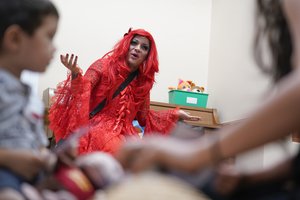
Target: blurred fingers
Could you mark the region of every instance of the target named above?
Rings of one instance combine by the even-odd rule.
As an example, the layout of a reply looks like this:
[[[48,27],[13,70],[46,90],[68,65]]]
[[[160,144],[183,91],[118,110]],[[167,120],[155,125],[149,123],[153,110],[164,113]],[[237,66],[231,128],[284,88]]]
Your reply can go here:
[[[191,116],[189,120],[194,121],[198,121],[202,120],[201,117],[197,116]]]
[[[117,158],[120,161],[125,170],[127,170],[136,173],[146,170],[153,167],[153,164],[155,159],[155,155],[154,151],[149,150],[146,148],[139,148],[141,149],[137,149],[131,150],[121,154],[122,155]]]
[[[121,148],[121,149],[115,156],[115,157],[120,163],[123,167],[125,169],[126,169],[130,168],[131,164],[136,158],[135,158],[139,150],[139,149],[134,148],[130,147],[127,145],[126,145]]]
[[[155,151],[144,149],[139,152],[139,154],[136,154],[134,158],[135,159],[132,159],[129,167],[132,172],[136,173],[153,168],[154,168],[155,164],[155,159],[156,155]]]
[[[75,166],[74,159],[68,154],[64,153],[60,153],[59,155],[58,153],[58,160],[64,164],[71,167]]]
[[[27,199],[42,200],[43,200],[43,198],[38,191],[38,190],[31,185],[27,183],[23,183],[21,186],[21,190],[23,194],[24,194]]]
[[[216,192],[217,190],[220,194],[227,195],[235,191],[240,184],[242,175],[237,172],[231,165],[224,165],[220,167],[217,173],[219,173],[218,174],[215,180],[215,184]]]

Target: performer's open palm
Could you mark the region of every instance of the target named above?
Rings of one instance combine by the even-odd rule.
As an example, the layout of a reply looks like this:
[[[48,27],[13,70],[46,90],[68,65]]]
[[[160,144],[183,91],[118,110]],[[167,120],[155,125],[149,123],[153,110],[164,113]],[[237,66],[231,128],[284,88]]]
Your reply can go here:
[[[70,57],[69,54],[65,54],[67,55],[60,55],[60,59],[62,64],[71,71],[73,77],[76,77],[80,71],[80,67],[77,64],[78,56],[76,56],[73,54],[72,53]]]

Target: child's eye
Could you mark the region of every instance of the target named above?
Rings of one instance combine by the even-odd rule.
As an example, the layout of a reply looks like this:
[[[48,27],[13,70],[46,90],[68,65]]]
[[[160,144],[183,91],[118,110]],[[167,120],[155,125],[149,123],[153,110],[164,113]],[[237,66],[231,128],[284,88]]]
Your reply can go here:
[[[55,36],[55,32],[53,33],[54,32],[49,32],[48,34],[48,38],[51,40],[53,40],[54,36]]]

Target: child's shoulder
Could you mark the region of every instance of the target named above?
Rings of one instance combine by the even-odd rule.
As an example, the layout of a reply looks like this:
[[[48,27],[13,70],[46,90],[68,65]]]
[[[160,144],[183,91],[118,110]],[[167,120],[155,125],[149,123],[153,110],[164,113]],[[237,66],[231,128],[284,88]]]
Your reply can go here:
[[[19,97],[25,97],[27,94],[27,88],[23,83],[22,85],[21,81],[8,72],[4,70],[0,69],[0,105],[1,103],[0,107],[3,108],[16,103],[20,101],[22,98]]]
[[[11,83],[19,85],[20,84],[20,80],[18,79],[9,72],[5,70],[0,68],[0,83],[3,84],[11,84]]]

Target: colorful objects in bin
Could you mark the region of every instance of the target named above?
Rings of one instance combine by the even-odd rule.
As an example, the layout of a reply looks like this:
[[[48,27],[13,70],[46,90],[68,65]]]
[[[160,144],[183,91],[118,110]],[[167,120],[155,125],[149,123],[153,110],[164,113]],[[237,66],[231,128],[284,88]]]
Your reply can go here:
[[[179,79],[177,87],[173,87],[173,86],[168,87],[169,90],[176,90],[192,92],[203,93],[205,89],[201,86],[197,86],[193,81],[189,80],[185,81],[186,80]]]
[[[174,104],[188,106],[193,106],[206,108],[207,104],[208,94],[204,94],[205,89],[201,86],[197,86],[194,82],[189,80],[185,81],[181,79],[180,78],[177,87],[168,87],[169,91],[169,103]]]

